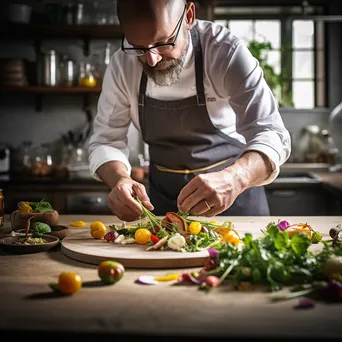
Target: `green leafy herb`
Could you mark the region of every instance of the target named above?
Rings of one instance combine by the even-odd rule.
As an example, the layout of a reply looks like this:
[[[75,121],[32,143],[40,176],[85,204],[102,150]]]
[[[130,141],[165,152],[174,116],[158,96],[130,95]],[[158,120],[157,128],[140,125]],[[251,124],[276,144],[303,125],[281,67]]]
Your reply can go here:
[[[46,200],[42,200],[39,202],[28,202],[31,207],[34,213],[35,212],[50,212],[54,211],[54,210],[49,202],[45,201]]]
[[[48,224],[41,222],[34,222],[32,225],[31,231],[32,233],[32,237],[38,237],[49,233],[52,231],[50,226]]]

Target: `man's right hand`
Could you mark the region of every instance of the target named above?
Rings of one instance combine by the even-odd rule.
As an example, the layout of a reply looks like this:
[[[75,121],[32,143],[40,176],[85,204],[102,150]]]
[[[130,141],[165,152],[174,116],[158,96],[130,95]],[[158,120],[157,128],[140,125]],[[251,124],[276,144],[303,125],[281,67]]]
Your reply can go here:
[[[153,210],[153,205],[151,204],[144,185],[140,183],[135,181],[129,177],[122,177],[116,184],[109,194],[108,199],[108,205],[110,209],[120,220],[125,221],[133,221],[139,219],[142,213],[141,207],[137,200],[133,197],[138,197],[144,206],[149,210]]]

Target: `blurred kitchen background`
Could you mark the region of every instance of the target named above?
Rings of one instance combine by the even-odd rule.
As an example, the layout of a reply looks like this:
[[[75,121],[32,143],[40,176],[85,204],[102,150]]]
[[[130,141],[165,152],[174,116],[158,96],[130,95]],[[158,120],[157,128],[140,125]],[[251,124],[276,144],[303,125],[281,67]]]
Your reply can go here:
[[[21,200],[48,200],[60,213],[73,214],[110,213],[107,204],[108,188],[90,177],[88,166],[87,143],[91,132],[103,75],[111,56],[120,46],[121,30],[117,15],[115,0],[82,1],[68,0],[36,0],[16,1],[2,0],[0,7],[0,73],[0,185],[5,195],[5,212],[10,213]],[[285,0],[200,0],[195,2],[199,18],[217,22],[229,28],[242,39],[259,61],[268,83],[276,96],[282,117],[292,136],[292,156],[282,168],[279,177],[266,187],[272,215],[340,215],[342,211],[342,56],[342,0],[315,0],[307,1]],[[130,160],[133,166],[132,177],[148,185],[148,153],[137,130],[132,126],[129,131]]]

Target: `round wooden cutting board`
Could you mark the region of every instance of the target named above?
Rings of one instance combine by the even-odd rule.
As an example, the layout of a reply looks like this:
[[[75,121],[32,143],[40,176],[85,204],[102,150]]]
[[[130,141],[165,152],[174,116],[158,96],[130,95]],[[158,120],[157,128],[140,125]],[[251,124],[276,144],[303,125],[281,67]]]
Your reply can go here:
[[[86,263],[98,265],[101,261],[108,260],[114,260],[121,263],[127,268],[144,268],[148,269],[177,268],[181,268],[200,267],[204,265],[206,259],[209,255],[208,251],[186,253],[174,251],[146,251],[148,245],[129,244],[125,245],[109,243],[103,239],[97,240],[91,237],[88,231],[84,231],[64,238],[61,243],[61,251],[67,256],[72,259]]]

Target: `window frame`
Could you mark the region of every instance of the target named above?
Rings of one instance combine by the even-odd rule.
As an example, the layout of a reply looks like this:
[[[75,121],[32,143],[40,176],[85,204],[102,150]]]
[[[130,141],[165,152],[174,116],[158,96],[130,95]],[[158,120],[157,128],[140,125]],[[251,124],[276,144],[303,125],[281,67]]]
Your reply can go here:
[[[327,75],[326,56],[327,46],[325,46],[325,40],[326,36],[324,23],[315,21],[311,19],[305,19],[305,16],[299,16],[301,9],[297,6],[279,7],[269,6],[265,6],[263,10],[256,8],[254,14],[251,6],[238,6],[240,7],[216,8],[213,21],[220,20],[224,20],[228,22],[234,20],[249,20],[253,21],[264,20],[276,20],[280,22],[280,67],[282,75],[285,76],[286,81],[282,84],[281,95],[287,97],[292,90],[294,80],[305,80],[302,78],[294,78],[293,71],[293,51],[302,51],[293,47],[293,20],[312,20],[314,25],[314,42],[312,48],[303,49],[303,51],[313,51],[313,77],[307,79],[314,82],[314,108],[328,108],[328,88],[327,90],[328,81],[325,75]],[[323,14],[323,8],[318,6],[308,8],[308,14]],[[310,108],[281,107],[284,108],[293,108],[297,110]],[[290,49],[282,49],[281,46],[290,46]],[[292,102],[293,97],[291,93]],[[244,10],[246,13],[242,13]]]

